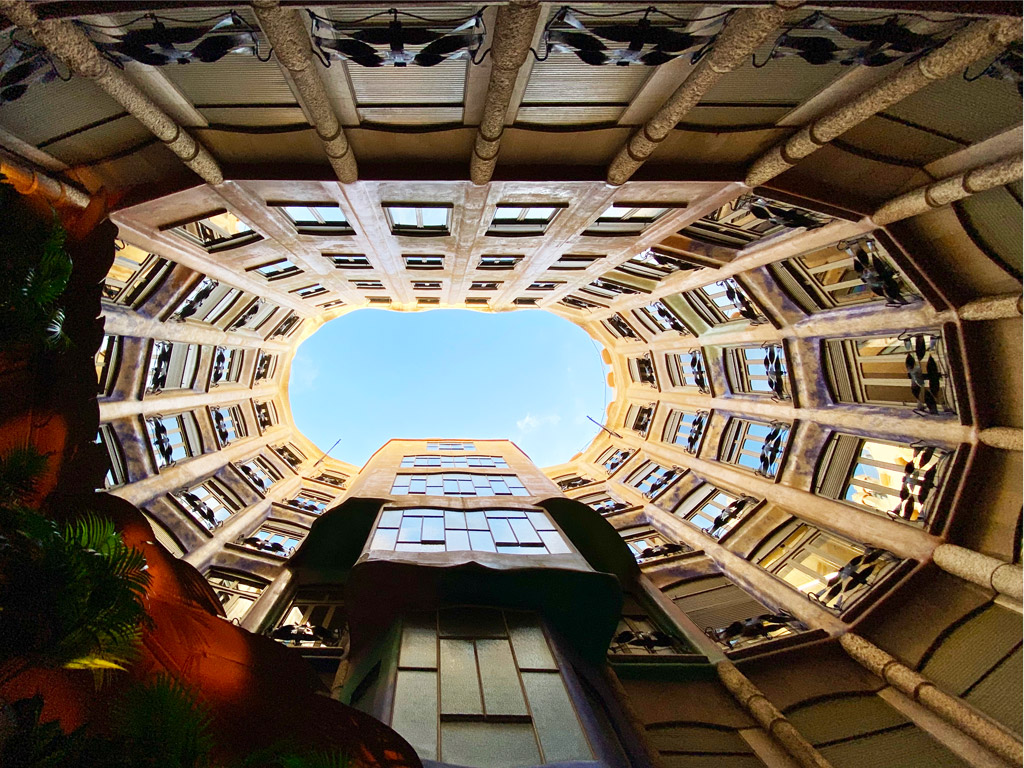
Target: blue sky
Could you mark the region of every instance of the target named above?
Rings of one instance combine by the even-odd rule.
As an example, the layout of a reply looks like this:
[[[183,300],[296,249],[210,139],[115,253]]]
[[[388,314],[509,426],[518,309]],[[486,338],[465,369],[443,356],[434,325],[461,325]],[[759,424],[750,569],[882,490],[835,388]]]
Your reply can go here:
[[[589,443],[599,430],[586,416],[602,421],[609,393],[605,383],[607,369],[600,358],[600,348],[581,328],[551,313],[534,309],[494,314],[459,309],[408,312],[360,309],[329,322],[300,346],[292,366],[289,395],[296,427],[324,451],[341,438],[330,456],[361,466],[379,446],[391,438],[506,438],[514,441],[541,467],[565,462]]]

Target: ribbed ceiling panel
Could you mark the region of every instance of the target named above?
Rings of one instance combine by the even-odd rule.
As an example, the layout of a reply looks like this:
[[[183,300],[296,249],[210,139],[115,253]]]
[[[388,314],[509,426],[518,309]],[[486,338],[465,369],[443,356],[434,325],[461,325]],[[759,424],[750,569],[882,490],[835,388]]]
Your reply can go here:
[[[524,106],[519,109],[516,118],[516,123],[527,124],[575,125],[616,122],[623,111],[625,107],[617,106],[596,106],[578,105],[568,106],[551,105],[547,106]]]
[[[547,104],[612,103],[626,105],[654,69],[642,65],[620,66],[613,65],[597,66],[587,65],[572,53],[552,54],[547,60],[535,62],[523,99],[523,105]]]
[[[295,99],[276,61],[261,62],[254,57],[245,55],[229,55],[215,63],[196,62],[183,66],[166,66],[161,69],[182,91],[193,105],[201,105],[282,103],[295,104]]]
[[[399,68],[391,67],[369,68],[351,64],[346,65],[358,106],[396,104],[453,105],[462,103],[468,62],[456,60],[443,62],[433,67],[412,66]]]
[[[88,125],[109,119],[125,111],[121,106],[86,78],[75,76],[66,82],[58,80],[48,83],[32,84],[21,98],[4,106],[0,111],[0,126],[27,142],[37,146],[46,141],[79,129]]]

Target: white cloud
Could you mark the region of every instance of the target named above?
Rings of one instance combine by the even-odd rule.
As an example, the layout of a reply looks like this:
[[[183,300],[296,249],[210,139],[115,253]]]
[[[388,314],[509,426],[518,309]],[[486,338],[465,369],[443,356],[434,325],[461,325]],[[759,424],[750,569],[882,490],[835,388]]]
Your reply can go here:
[[[316,362],[309,357],[299,353],[294,358],[291,369],[289,385],[289,389],[294,392],[311,391],[314,387],[314,385],[320,374],[320,369]]]
[[[544,426],[555,426],[559,424],[561,420],[561,416],[555,413],[537,416],[529,412],[524,417],[516,421],[517,429],[522,433],[532,432]]]

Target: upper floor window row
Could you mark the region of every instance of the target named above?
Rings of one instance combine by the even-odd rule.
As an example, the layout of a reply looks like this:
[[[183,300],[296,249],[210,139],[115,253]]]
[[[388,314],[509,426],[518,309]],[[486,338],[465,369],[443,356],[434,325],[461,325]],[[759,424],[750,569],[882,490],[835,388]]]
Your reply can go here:
[[[465,496],[526,496],[530,495],[517,476],[511,475],[479,475],[443,472],[429,475],[401,474],[396,476],[391,492],[394,495]]]
[[[434,467],[441,468],[509,468],[505,458],[498,456],[442,456],[416,455],[403,457],[400,466],[404,468],[430,468]]]
[[[232,213],[220,210],[179,223],[168,225],[162,229],[171,231],[191,244],[198,246],[209,252],[221,251],[257,241],[263,238],[253,230],[249,225]]]
[[[426,446],[427,450],[460,451],[476,451],[475,444],[471,442],[452,442],[428,442]]]
[[[565,554],[571,551],[553,523],[542,510],[450,510],[418,509],[387,509],[382,512],[369,549],[414,552],[475,551],[496,552],[500,554]]]

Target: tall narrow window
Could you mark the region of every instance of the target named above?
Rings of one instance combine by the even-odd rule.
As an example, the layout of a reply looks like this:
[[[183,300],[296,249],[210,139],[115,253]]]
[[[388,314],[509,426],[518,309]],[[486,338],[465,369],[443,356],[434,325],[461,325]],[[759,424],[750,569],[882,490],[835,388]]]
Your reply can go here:
[[[181,224],[165,227],[189,242],[211,252],[223,250],[260,240],[262,236],[252,231],[250,226],[232,213],[220,211]]]
[[[949,451],[930,445],[910,445],[843,434],[834,434],[827,445],[815,480],[815,493],[860,506],[905,522],[924,524],[928,522],[934,511],[935,501],[946,479]]]
[[[743,516],[751,511],[757,501],[750,497],[738,495],[722,490],[708,483],[703,483],[692,491],[672,510],[673,514],[687,521],[714,538],[721,538],[739,522]]]
[[[229,517],[243,507],[242,502],[224,485],[213,478],[174,495],[175,498],[199,524],[208,530],[213,530]]]
[[[259,353],[254,371],[254,379],[257,381],[264,381],[270,379],[274,374],[276,367],[277,355],[261,350]]]
[[[711,394],[710,385],[703,350],[699,348],[688,352],[676,353],[667,353],[666,358],[666,364],[673,387],[693,390],[701,394]]]
[[[809,598],[838,613],[849,607],[892,569],[899,562],[892,554],[880,549],[870,549],[831,533],[819,530],[805,524],[798,524],[784,531],[784,536],[757,563]]]
[[[226,383],[235,383],[239,381],[244,354],[242,350],[228,347],[216,347],[211,372],[211,384],[215,386]]]
[[[146,393],[155,394],[165,390],[190,389],[195,385],[195,381],[200,349],[199,345],[164,341],[154,341],[150,353],[146,382]]]
[[[696,455],[700,448],[709,417],[708,411],[701,411],[671,410],[667,419],[662,439],[665,442],[680,444],[690,455]]]
[[[650,352],[638,357],[628,359],[628,365],[630,374],[632,381],[649,385],[656,388],[657,382],[655,367]]]
[[[923,415],[936,415],[955,412],[954,392],[950,382],[948,360],[941,334],[937,331],[918,331],[897,336],[825,340],[824,346],[826,369],[833,396],[839,402],[897,406],[913,409]]]
[[[770,396],[774,399],[781,400],[790,399],[790,390],[785,353],[781,344],[766,344],[760,347],[743,347],[727,348],[724,353],[728,380],[733,392],[738,393]]]
[[[736,418],[731,418],[727,423],[723,435],[719,452],[719,460],[751,470],[764,477],[772,478],[777,475],[780,461],[787,445],[791,426],[781,422],[765,422]]]
[[[235,405],[213,408],[209,409],[213,420],[216,434],[222,448],[247,435],[246,425],[240,406]]]
[[[228,571],[212,570],[205,576],[219,599],[225,612],[225,618],[234,623],[240,622],[266,587],[266,582],[247,576],[238,575]]]
[[[656,404],[652,403],[648,405],[631,405],[627,412],[625,420],[625,425],[630,429],[636,432],[642,437],[646,438],[650,429],[653,419]]]
[[[128,479],[127,466],[119,440],[112,425],[104,424],[99,427],[94,443],[102,447],[106,460],[107,468],[104,480],[104,489],[110,489],[123,485]]]
[[[436,613],[408,615],[403,623],[390,725],[412,745],[421,758],[457,765],[532,765],[595,760],[594,756],[541,624],[535,614],[474,607],[452,607]]]
[[[120,336],[105,334],[101,343],[100,347],[95,356],[95,365],[97,377],[97,392],[99,396],[106,396],[112,393],[116,385],[121,358],[122,340]]]
[[[147,432],[157,467],[162,468],[198,454],[203,449],[199,429],[194,415],[190,412],[185,412],[169,416],[154,416],[146,419]]]
[[[254,410],[258,426],[261,431],[265,431],[278,423],[278,416],[276,407],[272,401],[253,401]]]

